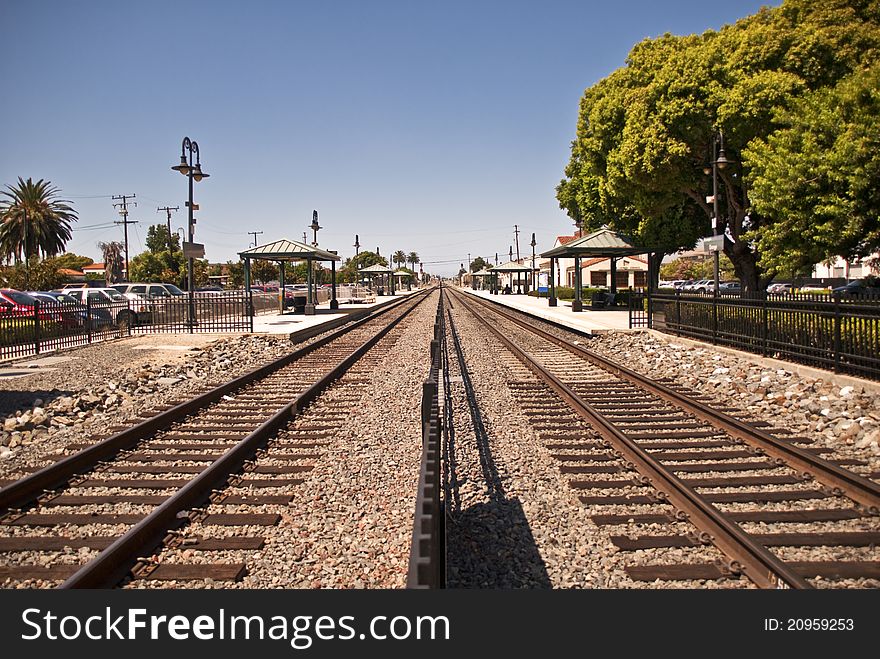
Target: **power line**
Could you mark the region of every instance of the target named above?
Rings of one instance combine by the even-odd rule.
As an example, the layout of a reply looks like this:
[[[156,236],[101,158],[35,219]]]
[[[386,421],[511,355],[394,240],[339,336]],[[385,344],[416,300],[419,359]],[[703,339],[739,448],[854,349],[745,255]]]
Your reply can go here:
[[[249,231],[248,234],[254,236],[254,247],[258,247],[257,239],[257,235],[262,235],[264,231]]]
[[[114,208],[121,207],[120,214],[123,218],[122,222],[115,222],[115,224],[123,224],[124,228],[125,254],[125,262],[126,280],[129,276],[129,259],[128,236],[128,224],[136,224],[137,222],[128,220],[128,210],[127,206],[128,200],[136,197],[136,194],[113,196],[110,198],[114,200],[121,199],[121,204],[113,204]],[[138,202],[130,202],[136,207]]]

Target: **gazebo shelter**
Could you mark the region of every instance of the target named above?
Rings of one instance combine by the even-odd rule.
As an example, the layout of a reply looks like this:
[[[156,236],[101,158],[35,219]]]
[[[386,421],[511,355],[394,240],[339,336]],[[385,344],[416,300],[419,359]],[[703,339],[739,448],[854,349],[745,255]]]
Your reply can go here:
[[[472,277],[474,281],[474,288],[476,288],[476,278],[479,277],[481,278],[481,290],[485,290],[487,288],[486,279],[488,277],[493,278],[493,282],[496,274],[484,268],[472,274]],[[489,287],[494,293],[494,287],[490,282]]]
[[[317,261],[330,261],[332,269],[332,289],[330,305],[330,309],[338,309],[339,305],[336,296],[336,275],[335,262],[342,259],[334,252],[325,250],[296,241],[283,239],[252,248],[238,254],[244,262],[245,286],[249,294],[251,289],[250,264],[251,260],[264,260],[275,261],[280,264],[279,294],[281,313],[284,313],[285,295],[285,267],[286,263],[306,261],[308,265],[308,287],[304,311],[305,315],[314,315],[316,299],[312,262]]]
[[[525,290],[521,292],[520,287],[521,287],[519,273],[533,273],[537,270],[533,268],[517,261],[509,261],[509,262],[494,266],[489,269],[493,274],[508,274],[510,277],[510,286],[512,293],[514,288],[513,281],[513,275],[517,274],[517,285],[516,294],[528,293],[529,285],[529,280],[526,279]],[[495,288],[497,289],[497,284]]]
[[[390,280],[389,289],[392,295],[394,294],[393,284],[393,280],[390,275],[394,272],[389,268],[380,264],[374,264],[374,265],[363,268],[358,271],[359,273],[368,275],[372,283],[376,277],[386,277]],[[382,295],[385,291],[377,292],[378,295]]]
[[[409,270],[399,269],[393,273],[393,277],[395,278],[396,282],[397,290],[403,290],[403,284],[404,278],[406,278],[407,284],[407,290],[411,290],[411,285],[413,274]],[[394,288],[392,288],[392,293],[393,295]]]
[[[616,293],[616,263],[618,258],[648,253],[649,257],[649,273],[650,271],[650,249],[636,245],[631,238],[604,227],[587,235],[542,253],[541,258],[550,258],[549,306],[557,306],[553,275],[557,258],[573,258],[575,265],[575,297],[571,307],[573,312],[583,311],[581,258],[592,258],[597,257],[610,258],[611,295]]]

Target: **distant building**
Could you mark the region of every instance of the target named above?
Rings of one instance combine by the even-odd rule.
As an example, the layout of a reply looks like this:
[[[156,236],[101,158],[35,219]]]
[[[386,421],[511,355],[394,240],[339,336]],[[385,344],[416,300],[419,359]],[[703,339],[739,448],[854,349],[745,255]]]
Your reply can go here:
[[[616,288],[639,288],[647,286],[647,277],[648,267],[647,258],[642,256],[618,257],[616,265]],[[581,261],[581,268],[583,272],[581,280],[585,286],[611,288],[611,269],[609,257],[598,257]],[[571,280],[573,286],[574,276],[574,266],[571,267]]]
[[[860,279],[872,275],[880,275],[880,251],[872,255],[851,261],[846,260],[841,257],[837,257],[831,262],[816,264],[813,268],[812,274],[815,279],[843,278],[847,280]]]

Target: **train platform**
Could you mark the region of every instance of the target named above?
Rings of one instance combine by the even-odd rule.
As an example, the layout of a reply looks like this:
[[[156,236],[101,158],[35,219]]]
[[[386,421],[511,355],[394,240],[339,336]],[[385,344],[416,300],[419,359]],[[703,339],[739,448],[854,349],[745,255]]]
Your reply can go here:
[[[629,313],[626,308],[610,309],[593,309],[586,303],[582,312],[572,312],[571,301],[559,300],[557,307],[549,307],[547,299],[525,295],[503,294],[492,295],[489,291],[459,288],[463,292],[492,301],[588,334],[597,334],[612,331],[642,331],[629,329]]]
[[[253,334],[291,334],[314,328],[321,325],[332,325],[347,315],[362,310],[386,305],[406,295],[417,292],[414,288],[412,291],[403,291],[394,296],[375,296],[375,302],[359,303],[340,303],[337,310],[331,310],[329,301],[315,305],[315,315],[306,315],[289,310],[285,313],[261,314],[254,317]]]

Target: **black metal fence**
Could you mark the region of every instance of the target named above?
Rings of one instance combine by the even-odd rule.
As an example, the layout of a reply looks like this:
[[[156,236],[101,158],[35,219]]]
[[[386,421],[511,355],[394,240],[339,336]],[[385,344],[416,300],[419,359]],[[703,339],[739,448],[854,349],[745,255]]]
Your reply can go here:
[[[0,311],[0,358],[23,357],[64,348],[77,346],[130,334],[129,309],[126,303],[113,302],[101,303],[88,300],[83,304],[71,302],[48,303],[37,300],[32,307]]]
[[[430,343],[431,364],[428,377],[424,382],[421,408],[422,430],[422,454],[407,583],[407,588],[443,588],[445,584],[445,514],[441,498],[442,481],[441,428],[439,405],[439,375],[442,359],[442,344],[444,329],[442,298],[437,310],[434,328],[434,337]]]
[[[759,293],[741,297],[651,292],[650,297],[644,290],[630,299],[630,327],[645,326],[679,335],[730,346],[767,356],[790,360],[839,372],[880,379],[880,295],[849,296],[838,294],[771,294]]]
[[[85,302],[60,302],[55,304],[38,300],[34,306],[22,309],[0,310],[0,359],[25,357],[133,334],[164,333],[220,333],[253,332],[253,314],[277,312],[279,305],[278,295],[269,294],[248,294],[240,291],[234,292],[188,296],[117,301],[97,302],[87,296]]]
[[[243,291],[189,296],[179,296],[149,299],[141,301],[129,301],[130,305],[137,310],[139,317],[144,319],[131,329],[137,333],[189,333],[248,332],[253,330],[253,320],[249,310],[255,303],[260,310],[271,309],[269,305],[260,305],[261,299],[252,300]]]

